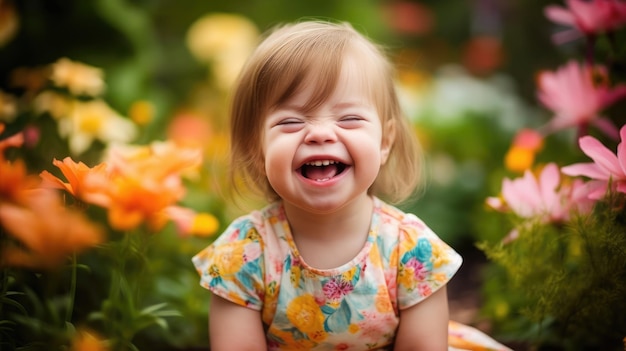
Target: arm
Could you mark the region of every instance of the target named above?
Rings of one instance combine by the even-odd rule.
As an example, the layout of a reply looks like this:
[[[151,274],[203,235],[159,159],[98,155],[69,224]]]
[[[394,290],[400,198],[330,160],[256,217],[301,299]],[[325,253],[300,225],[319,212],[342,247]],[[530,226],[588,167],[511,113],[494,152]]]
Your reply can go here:
[[[211,298],[209,314],[209,325],[210,347],[211,351],[232,350],[266,350],[266,343],[265,334],[261,318],[261,312],[242,306],[235,304],[212,293]]]
[[[407,350],[448,351],[448,331],[449,315],[446,286],[443,286],[426,299],[406,309],[400,311],[400,321],[395,343],[394,351],[402,351]]]

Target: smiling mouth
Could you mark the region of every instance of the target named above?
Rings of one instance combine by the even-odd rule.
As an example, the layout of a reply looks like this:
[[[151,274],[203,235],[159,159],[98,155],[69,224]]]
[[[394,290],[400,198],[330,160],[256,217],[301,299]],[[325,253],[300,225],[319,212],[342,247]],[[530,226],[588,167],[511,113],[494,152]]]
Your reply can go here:
[[[300,172],[303,177],[320,182],[327,181],[336,176],[342,173],[347,167],[347,165],[337,161],[331,160],[318,160],[305,163],[300,168]]]

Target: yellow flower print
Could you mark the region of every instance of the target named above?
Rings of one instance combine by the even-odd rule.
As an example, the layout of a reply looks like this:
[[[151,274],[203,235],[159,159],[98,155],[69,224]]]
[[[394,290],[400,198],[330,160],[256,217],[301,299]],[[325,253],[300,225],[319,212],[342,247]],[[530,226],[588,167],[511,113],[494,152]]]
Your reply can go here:
[[[302,274],[302,270],[301,270],[300,266],[292,266],[290,272],[290,280],[293,286],[296,288],[299,286]]]
[[[360,327],[356,324],[352,323],[354,324],[350,324],[348,328],[348,331],[353,334],[357,333],[360,329]]]
[[[433,275],[434,282],[435,281],[440,283],[444,283],[447,281],[447,277],[445,273],[437,273]]]
[[[260,236],[256,228],[251,228],[246,234],[246,239],[249,239],[255,241],[260,239]]]
[[[307,334],[310,340],[312,340],[316,342],[320,342],[324,341],[327,337],[328,336],[326,332],[322,330],[320,330],[310,333]]]
[[[378,291],[376,296],[375,299],[375,306],[378,312],[384,313],[393,311],[393,307],[390,301],[389,295],[386,286],[382,285],[378,287]]]
[[[299,296],[291,301],[286,310],[287,317],[294,327],[303,332],[308,334],[320,331],[323,331],[323,327],[324,317],[312,294],[307,294],[305,295]]]
[[[414,284],[414,272],[413,268],[409,267],[404,267],[399,270],[397,279],[399,284],[403,286],[408,289],[412,288]]]
[[[221,249],[216,251],[214,258],[215,265],[220,276],[225,277],[230,276],[240,271],[244,263],[244,246],[248,244],[249,240],[244,240],[240,242],[235,242],[222,246]]]
[[[357,271],[357,267],[356,266],[351,269],[347,271],[342,274],[342,280],[346,281],[347,282],[351,282],[353,279]]]
[[[228,300],[234,303],[239,305],[244,306],[246,305],[246,300],[241,297],[242,296],[232,291],[228,293]]]
[[[378,245],[374,244],[371,248],[369,255],[370,261],[374,267],[382,267],[382,262]]]
[[[449,256],[446,253],[443,246],[442,246],[440,242],[432,242],[431,240],[432,250],[432,260],[433,266],[437,268],[450,262]]]

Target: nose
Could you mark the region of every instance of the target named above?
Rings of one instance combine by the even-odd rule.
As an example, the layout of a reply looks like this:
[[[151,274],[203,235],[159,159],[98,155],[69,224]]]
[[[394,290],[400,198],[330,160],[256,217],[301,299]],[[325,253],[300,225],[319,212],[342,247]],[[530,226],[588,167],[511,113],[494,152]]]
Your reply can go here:
[[[334,129],[334,123],[331,121],[325,121],[321,122],[319,121],[316,123],[311,123],[307,128],[307,132],[305,138],[305,143],[310,144],[315,144],[332,143],[337,141],[337,137],[336,133]]]

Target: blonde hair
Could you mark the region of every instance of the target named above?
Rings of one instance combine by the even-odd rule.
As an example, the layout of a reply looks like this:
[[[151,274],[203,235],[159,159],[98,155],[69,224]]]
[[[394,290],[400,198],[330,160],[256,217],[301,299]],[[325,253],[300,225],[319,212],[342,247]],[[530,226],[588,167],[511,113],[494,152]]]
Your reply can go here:
[[[393,203],[401,202],[412,194],[421,180],[422,156],[413,129],[402,113],[396,93],[393,78],[394,69],[381,49],[346,23],[335,23],[316,21],[305,21],[274,28],[261,43],[248,60],[241,73],[234,92],[231,111],[231,179],[238,193],[245,188],[260,192],[270,200],[280,199],[266,179],[261,143],[264,118],[273,108],[285,102],[300,91],[307,83],[318,87],[305,108],[313,110],[333,93],[346,55],[354,53],[355,48],[360,55],[358,61],[371,97],[378,111],[383,129],[383,142],[393,142],[389,156],[369,192]]]

